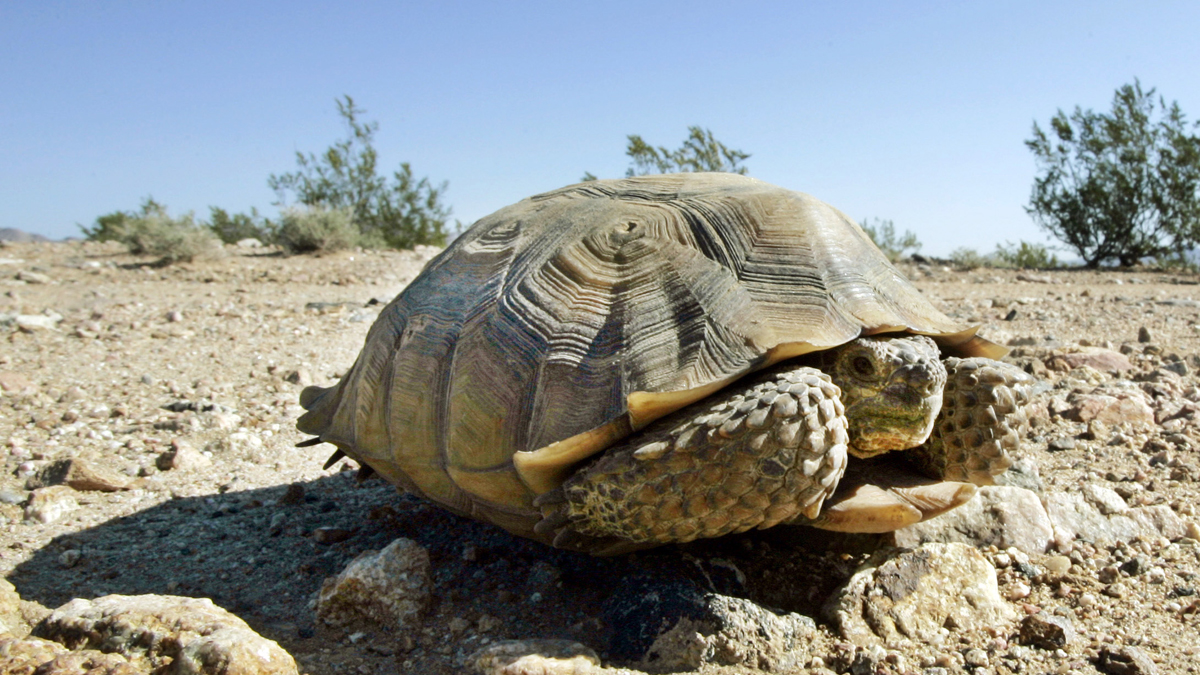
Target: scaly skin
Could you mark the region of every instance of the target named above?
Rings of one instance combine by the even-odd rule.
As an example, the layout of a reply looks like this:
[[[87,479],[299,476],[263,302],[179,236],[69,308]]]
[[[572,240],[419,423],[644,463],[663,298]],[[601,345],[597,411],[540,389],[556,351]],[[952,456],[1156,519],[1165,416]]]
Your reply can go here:
[[[950,357],[945,362],[949,375],[945,391],[943,408],[928,443],[904,454],[928,476],[951,481],[964,481],[979,485],[989,485],[1012,464],[1010,452],[1016,450],[1020,438],[1028,428],[1028,419],[1023,408],[1032,396],[1033,377],[1013,365],[983,358],[962,359]]]
[[[930,338],[922,336],[862,338],[821,354],[821,368],[841,390],[850,432],[850,453],[857,457],[871,457],[890,451],[916,447],[928,439],[942,404],[946,375],[937,346]]]
[[[560,488],[537,499],[545,515],[537,530],[556,533],[555,546],[596,550],[599,541],[650,544],[687,541],[816,518],[845,470],[847,451],[860,457],[913,447],[927,439],[940,406],[945,373],[933,340],[920,336],[861,338],[819,357],[826,374],[810,366],[785,365],[751,379],[749,384],[727,388],[717,400],[710,398],[665,418],[604,452],[597,460],[579,470]]]

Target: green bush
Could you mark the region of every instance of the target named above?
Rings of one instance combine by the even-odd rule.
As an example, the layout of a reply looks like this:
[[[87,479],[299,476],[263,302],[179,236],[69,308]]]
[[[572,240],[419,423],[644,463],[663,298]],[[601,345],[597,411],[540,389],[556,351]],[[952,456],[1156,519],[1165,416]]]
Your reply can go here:
[[[1058,267],[1060,263],[1056,256],[1052,254],[1045,245],[1021,241],[1018,245],[1007,241],[1005,245],[997,244],[997,248],[993,258],[1003,266],[1021,269],[1046,269]]]
[[[162,263],[188,262],[198,258],[219,255],[221,251],[220,242],[209,228],[197,223],[191,213],[175,218],[170,217],[165,206],[148,197],[137,212],[126,212],[118,211],[98,217],[94,226],[90,228],[79,226],[86,238],[92,241],[117,241],[125,245],[133,255],[159,256]]]
[[[957,269],[968,271],[976,269],[980,267],[991,267],[995,265],[995,260],[989,256],[980,255],[975,249],[965,247],[961,247],[951,252],[950,257],[951,262]]]
[[[195,259],[220,255],[220,242],[212,232],[196,222],[190,213],[178,218],[171,218],[164,213],[130,219],[124,224],[122,240],[133,255],[159,256],[164,263],[189,262]]]
[[[338,111],[348,126],[349,136],[319,154],[297,152],[298,171],[269,176],[268,185],[279,195],[279,205],[287,204],[289,195],[300,205],[331,210],[347,209],[358,232],[366,235],[361,245],[375,247],[412,248],[420,244],[444,246],[447,240],[446,223],[452,210],[441,202],[447,183],[435,185],[425,177],[417,178],[408,163],[401,163],[390,179],[378,173],[378,156],[373,144],[374,133],[378,130],[378,122],[360,122],[360,117],[365,111],[357,107],[349,95],[337,101]]]
[[[213,233],[225,243],[234,244],[241,240],[253,238],[263,243],[273,243],[275,238],[275,228],[272,222],[259,215],[256,208],[252,208],[250,214],[239,213],[231,214],[218,207],[210,207],[211,214],[208,226]]]
[[[360,245],[361,236],[359,230],[354,224],[348,209],[336,209],[330,210],[313,207],[305,210],[289,209],[282,212],[276,237],[277,243],[290,253],[327,252],[345,249]]]
[[[1112,260],[1127,268],[1149,258],[1178,257],[1200,245],[1200,139],[1176,102],[1168,103],[1152,89],[1144,90],[1137,79],[1114,92],[1111,113],[1099,113],[1077,107],[1069,115],[1061,109],[1052,117],[1047,131],[1034,122],[1033,137],[1025,143],[1035,156],[1038,172],[1026,211],[1044,229],[1076,252],[1090,269]]]
[[[151,197],[147,197],[141,204],[139,211],[117,211],[99,216],[92,227],[78,226],[87,240],[100,242],[109,241],[125,242],[127,224],[136,219],[145,217],[158,216],[165,217],[167,213],[166,207],[156,201]]]
[[[906,251],[918,252],[922,245],[913,232],[907,230],[901,235],[897,235],[892,221],[875,218],[874,225],[869,224],[865,218],[860,224],[864,231],[891,262],[896,262],[905,256]]]

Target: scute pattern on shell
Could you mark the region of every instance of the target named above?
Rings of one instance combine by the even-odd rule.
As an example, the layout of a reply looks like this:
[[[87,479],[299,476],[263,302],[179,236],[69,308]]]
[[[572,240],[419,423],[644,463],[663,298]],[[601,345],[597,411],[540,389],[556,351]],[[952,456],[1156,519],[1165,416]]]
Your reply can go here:
[[[933,307],[885,258],[849,217],[810,196],[733,174],[680,174],[583,183],[523,200],[479,221],[436,259],[380,314],[355,365],[334,388],[305,390],[299,428],[335,445],[395,483],[458,511],[532,537],[534,494],[513,466],[514,453],[537,451],[560,441],[579,442],[589,454],[631,431],[700,397],[672,399],[667,394],[712,388],[789,356],[842,344],[864,333],[908,331],[940,336],[962,336],[963,329]],[[631,410],[632,395],[651,402],[644,410]]]

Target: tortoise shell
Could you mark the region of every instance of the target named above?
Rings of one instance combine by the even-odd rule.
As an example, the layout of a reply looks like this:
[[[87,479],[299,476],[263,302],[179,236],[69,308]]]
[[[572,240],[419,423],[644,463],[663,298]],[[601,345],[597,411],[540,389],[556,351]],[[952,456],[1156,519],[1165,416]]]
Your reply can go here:
[[[694,173],[587,182],[531,197],[480,220],[437,257],[378,317],[354,366],[333,388],[306,388],[298,428],[332,444],[397,485],[456,511],[532,538],[540,515],[531,500],[559,485],[575,465],[650,422],[713,393],[734,380],[788,358],[841,345],[861,335],[902,332],[930,335],[950,355],[996,357],[1006,350],[976,336],[937,310],[892,266],[855,221],[811,196],[735,174]]]

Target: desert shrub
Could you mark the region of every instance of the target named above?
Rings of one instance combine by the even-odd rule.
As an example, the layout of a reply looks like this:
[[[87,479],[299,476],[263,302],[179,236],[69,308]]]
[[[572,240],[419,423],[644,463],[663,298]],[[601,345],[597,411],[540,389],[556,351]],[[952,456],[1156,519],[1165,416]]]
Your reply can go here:
[[[358,228],[354,224],[348,209],[326,209],[311,207],[305,210],[295,209],[286,209],[281,213],[276,238],[277,243],[290,253],[327,252],[345,249],[359,245],[362,237]]]
[[[688,126],[688,135],[679,148],[672,150],[664,146],[655,147],[647,143],[639,134],[628,135],[626,154],[631,160],[626,172],[626,177],[668,173],[701,172],[725,172],[746,175],[747,169],[742,163],[752,155],[726,146],[716,138],[710,130],[695,126]],[[596,175],[586,170],[579,182],[590,182],[598,179]]]
[[[1173,254],[1165,254],[1154,258],[1155,266],[1165,271],[1177,273],[1187,273],[1194,274],[1200,271],[1200,265],[1196,259],[1194,251],[1190,251]]]
[[[159,256],[165,263],[188,262],[198,258],[220,255],[219,241],[209,229],[197,223],[191,213],[175,218],[168,217],[164,212],[130,219],[124,224],[121,240],[133,255]]]
[[[956,268],[967,271],[976,269],[980,267],[989,267],[994,266],[994,260],[989,256],[985,256],[978,253],[975,249],[965,247],[961,247],[950,252],[950,261]]]
[[[1007,242],[1003,245],[998,244],[993,259],[1001,266],[1023,269],[1047,269],[1060,266],[1056,256],[1051,253],[1045,245],[1022,241],[1017,244]]]
[[[629,135],[626,154],[631,158],[631,164],[626,173],[627,177],[660,173],[695,172],[727,172],[745,175],[748,169],[740,164],[751,154],[727,147],[715,138],[711,131],[697,126],[689,126],[688,136],[677,150],[670,150],[664,146],[654,147],[645,142],[640,135]],[[591,176],[590,172],[583,177]]]
[[[80,226],[86,238],[92,241],[117,241],[125,245],[133,255],[159,256],[164,263],[192,261],[197,258],[219,255],[221,250],[217,238],[208,228],[196,222],[193,215],[189,213],[177,218],[169,216],[166,206],[157,202],[151,197],[146,197],[138,211],[125,212],[119,211],[99,216],[92,228]]]
[[[894,224],[890,219],[886,220],[875,218],[873,224],[869,224],[865,218],[859,225],[875,244],[888,258],[892,263],[902,259],[909,250],[913,253],[919,251],[922,245],[913,232],[907,230],[901,235],[897,235]]]
[[[264,243],[272,243],[275,238],[275,227],[273,223],[260,215],[256,208],[252,208],[250,214],[240,213],[230,214],[220,207],[210,207],[210,219],[207,225],[212,232],[225,243],[236,243],[242,240],[252,238]]]
[[[331,210],[346,209],[357,231],[366,235],[363,245],[411,249],[420,244],[443,246],[447,239],[446,225],[451,209],[442,202],[447,183],[435,185],[426,177],[417,178],[408,163],[401,163],[390,179],[378,173],[378,156],[373,144],[374,133],[378,130],[378,122],[361,122],[360,117],[365,111],[356,107],[352,98],[348,95],[337,102],[338,109],[348,128],[348,136],[319,154],[297,152],[298,171],[270,176],[267,183],[279,196],[279,204],[287,204],[290,196],[300,205]]]
[[[167,211],[165,206],[157,202],[151,197],[147,197],[142,203],[138,211],[116,211],[96,217],[96,223],[91,227],[78,225],[86,240],[99,242],[110,241],[124,242],[128,224],[135,219],[156,216],[166,217]]]
[[[1025,143],[1037,160],[1038,170],[1027,211],[1044,229],[1080,255],[1090,269],[1112,260],[1127,268],[1150,256],[1157,259],[1183,255],[1200,244],[1200,139],[1176,102],[1168,103],[1152,89],[1144,90],[1137,79],[1115,91],[1111,113],[1098,113],[1078,107],[1069,115],[1060,109],[1045,132],[1035,121],[1032,138]]]

